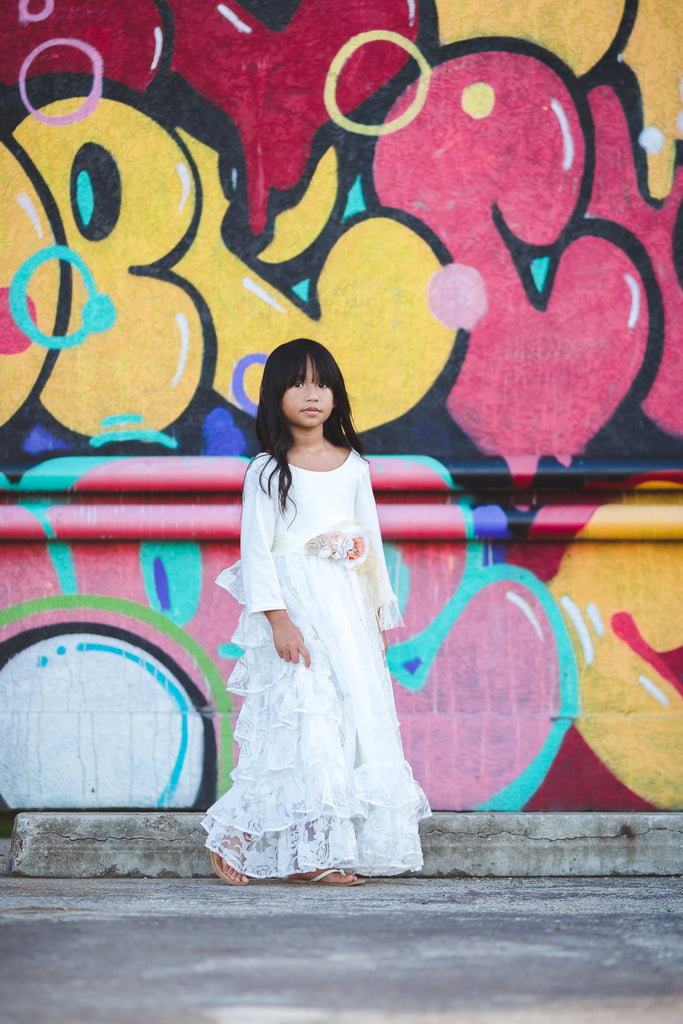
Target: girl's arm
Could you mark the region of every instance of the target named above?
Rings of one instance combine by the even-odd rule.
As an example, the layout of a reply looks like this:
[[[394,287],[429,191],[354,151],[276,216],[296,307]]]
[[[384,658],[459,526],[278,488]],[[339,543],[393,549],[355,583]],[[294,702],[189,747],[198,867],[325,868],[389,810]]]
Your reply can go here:
[[[291,621],[285,607],[271,550],[274,536],[277,516],[277,480],[273,480],[270,496],[264,491],[260,481],[260,475],[265,465],[265,483],[269,470],[265,458],[254,460],[247,471],[244,484],[240,548],[241,548],[242,575],[246,598],[246,607],[249,614],[264,613],[272,629],[274,646],[282,660],[298,664],[300,655],[306,667],[310,667],[310,656],[299,630]]]
[[[380,629],[382,631],[403,625],[397,599],[393,592],[389,578],[384,555],[377,511],[370,481],[369,465],[362,461],[355,503],[355,514],[357,519],[368,531],[372,550],[378,594],[377,616]]]

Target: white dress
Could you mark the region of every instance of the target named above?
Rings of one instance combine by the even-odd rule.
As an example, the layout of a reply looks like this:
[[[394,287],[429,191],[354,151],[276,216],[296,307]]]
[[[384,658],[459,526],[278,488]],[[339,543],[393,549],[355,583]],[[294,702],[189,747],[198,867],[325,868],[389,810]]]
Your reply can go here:
[[[380,631],[402,623],[387,573],[367,462],[353,451],[339,468],[324,473],[292,467],[292,485],[285,517],[279,511],[276,473],[269,496],[262,488],[274,466],[268,455],[257,455],[246,473],[243,495],[241,561],[221,573],[216,581],[245,606],[232,640],[246,651],[229,678],[228,689],[245,697],[234,733],[241,751],[230,789],[208,810],[203,825],[209,835],[206,844],[238,871],[254,877],[274,877],[334,867],[367,875],[388,875],[421,868],[423,862],[417,822],[430,814],[429,806],[405,759]],[[279,659],[264,610],[284,608],[302,634],[312,659],[310,669]]]

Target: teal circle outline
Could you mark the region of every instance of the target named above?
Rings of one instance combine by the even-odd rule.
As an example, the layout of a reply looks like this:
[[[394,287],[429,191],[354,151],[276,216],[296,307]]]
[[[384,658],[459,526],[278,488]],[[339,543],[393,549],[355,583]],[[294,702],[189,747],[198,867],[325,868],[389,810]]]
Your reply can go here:
[[[49,349],[61,349],[74,347],[84,342],[91,333],[101,333],[111,328],[116,321],[116,312],[113,302],[107,294],[98,291],[93,277],[84,260],[68,246],[54,245],[35,253],[24,262],[17,271],[11,283],[9,297],[10,311],[18,327],[35,343]],[[82,326],[68,335],[47,336],[37,327],[29,313],[27,292],[30,279],[37,268],[53,258],[74,265],[82,276],[88,295],[82,311]]]

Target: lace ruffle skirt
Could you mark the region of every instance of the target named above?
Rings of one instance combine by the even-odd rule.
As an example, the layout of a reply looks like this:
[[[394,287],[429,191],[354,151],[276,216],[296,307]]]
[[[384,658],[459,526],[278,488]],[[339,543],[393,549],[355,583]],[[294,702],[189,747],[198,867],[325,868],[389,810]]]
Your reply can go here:
[[[290,617],[300,629],[311,656],[311,668],[283,662],[274,650],[271,629],[263,613],[242,614],[232,640],[246,651],[229,678],[228,689],[245,697],[234,734],[241,750],[230,788],[207,812],[203,824],[208,834],[206,845],[239,871],[254,877],[280,877],[327,867],[338,867],[368,875],[387,875],[418,869],[423,865],[417,822],[431,811],[403,753],[390,678],[373,609],[368,603],[359,574],[339,564],[297,553],[275,555],[281,588]],[[219,577],[221,583],[243,604],[244,598],[238,563]]]

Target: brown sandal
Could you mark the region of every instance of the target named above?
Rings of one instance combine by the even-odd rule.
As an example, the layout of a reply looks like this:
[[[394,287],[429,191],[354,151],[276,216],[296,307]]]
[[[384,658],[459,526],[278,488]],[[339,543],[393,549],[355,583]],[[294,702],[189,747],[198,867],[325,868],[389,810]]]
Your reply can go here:
[[[288,881],[295,884],[314,884],[322,882],[323,879],[333,874],[339,874],[343,876],[350,873],[337,868],[331,868],[319,872],[310,878],[299,878],[292,876],[288,877]],[[358,878],[353,882],[332,882],[322,883],[332,886],[337,886],[343,888],[365,884],[365,879]]]
[[[235,880],[226,873],[223,868],[222,858],[215,851],[210,850],[210,860],[215,873],[224,883],[235,886],[244,886],[249,884],[247,876],[242,876],[242,881]]]

